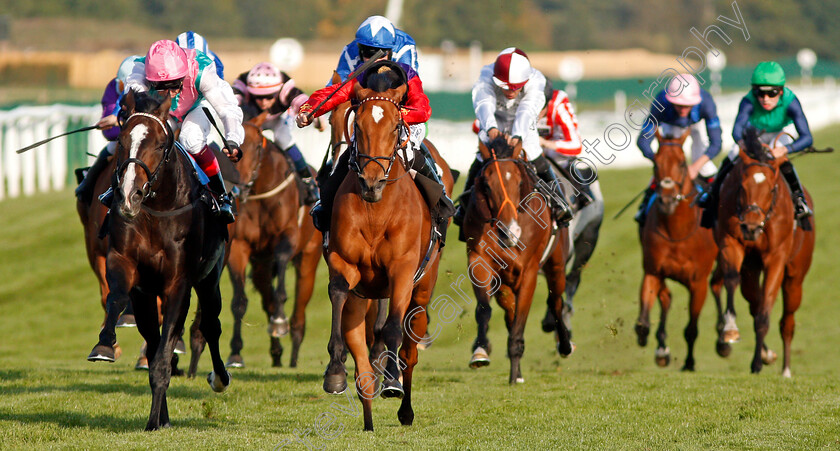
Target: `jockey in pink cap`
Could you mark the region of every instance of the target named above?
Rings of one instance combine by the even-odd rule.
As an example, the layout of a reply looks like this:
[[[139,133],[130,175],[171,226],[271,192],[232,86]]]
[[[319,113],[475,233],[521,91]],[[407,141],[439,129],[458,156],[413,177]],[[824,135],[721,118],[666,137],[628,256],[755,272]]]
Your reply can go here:
[[[225,131],[223,152],[234,162],[241,157],[240,145],[244,139],[243,116],[230,85],[218,77],[214,61],[204,53],[194,49],[182,49],[174,41],[163,40],[153,43],[145,58],[138,58],[126,82],[126,92],[130,89],[140,92],[150,91],[160,97],[169,96],[172,100],[170,123],[174,129],[180,125],[179,143],[189,152],[209,179],[208,187],[218,202],[213,210],[221,220],[228,223],[234,220],[230,198],[227,194],[215,155],[208,144],[216,131],[202,110],[204,106],[211,107],[218,115]]]
[[[297,173],[305,189],[304,203],[312,206],[318,199],[318,191],[308,165],[295,142],[291,131],[294,120],[302,105],[308,101],[309,96],[296,86],[292,78],[273,64],[266,62],[260,62],[249,71],[243,73],[233,82],[233,89],[241,107],[246,120],[254,117],[267,110],[269,114],[262,126],[262,130],[272,130],[274,143],[291,158]]]
[[[644,126],[637,140],[637,145],[645,157],[652,160],[654,155],[651,144],[655,136],[655,131],[658,127],[661,134],[673,136],[682,134],[684,128],[690,128],[692,141],[691,155],[692,161],[688,168],[689,176],[705,189],[718,169],[711,160],[720,152],[722,144],[722,132],[714,101],[709,93],[701,87],[699,82],[691,74],[680,74],[672,78],[665,89],[657,94],[651,106],[649,115],[644,122]],[[635,218],[639,224],[644,224],[647,210],[652,203],[653,188],[648,187]],[[700,127],[700,121],[705,121],[705,129]]]

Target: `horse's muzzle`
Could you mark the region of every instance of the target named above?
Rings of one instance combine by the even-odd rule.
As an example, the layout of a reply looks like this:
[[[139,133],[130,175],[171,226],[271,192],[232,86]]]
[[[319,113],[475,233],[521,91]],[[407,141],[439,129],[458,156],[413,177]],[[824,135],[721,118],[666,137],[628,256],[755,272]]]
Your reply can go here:
[[[764,223],[762,222],[757,224],[751,223],[745,223],[741,222],[740,226],[743,238],[746,241],[756,241],[763,232],[764,230]]]
[[[383,196],[383,192],[386,185],[386,179],[380,179],[375,182],[371,183],[364,177],[360,176],[359,178],[360,194],[363,200],[370,203],[375,203],[381,201]]]

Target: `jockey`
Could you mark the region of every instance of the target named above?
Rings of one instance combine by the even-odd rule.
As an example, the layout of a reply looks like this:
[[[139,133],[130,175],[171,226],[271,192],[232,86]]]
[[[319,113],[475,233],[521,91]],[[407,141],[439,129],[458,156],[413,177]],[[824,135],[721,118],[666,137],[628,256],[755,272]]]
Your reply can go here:
[[[293,117],[299,112],[300,106],[310,98],[295,85],[294,80],[271,63],[263,62],[254,66],[250,71],[242,73],[234,82],[233,89],[241,107],[246,121],[265,111],[269,114],[262,127],[265,130],[272,130],[275,143],[292,159],[295,170],[307,187],[305,203],[312,206],[318,199],[318,191],[308,165],[295,142],[291,132]]]
[[[637,145],[647,159],[653,160],[654,154],[651,146],[657,126],[664,134],[679,135],[686,128],[690,128],[692,143],[691,151],[692,162],[688,167],[689,178],[698,180],[703,188],[707,188],[717,169],[712,159],[720,153],[722,142],[722,132],[714,101],[710,93],[700,87],[699,83],[691,74],[681,74],[671,79],[666,89],[659,92],[651,106],[649,115],[645,121],[645,125],[637,140]],[[655,190],[652,186],[648,186],[635,218],[640,225],[644,224],[650,200]],[[705,121],[705,135],[700,127],[700,121]]]
[[[178,141],[193,158],[209,179],[207,186],[214,198],[213,212],[222,222],[229,223],[235,221],[230,198],[227,194],[216,157],[208,144],[209,139],[216,131],[200,107],[209,105],[218,113],[225,131],[223,152],[235,163],[242,156],[240,146],[244,138],[244,130],[242,126],[242,111],[237,104],[230,85],[217,76],[215,63],[203,52],[192,49],[184,50],[173,41],[161,40],[152,44],[146,56],[137,60],[127,80],[125,92],[131,89],[137,92],[150,91],[160,97],[169,96],[172,100],[170,123],[175,128],[180,124]]]
[[[125,87],[127,77],[131,72],[137,58],[142,58],[138,55],[133,55],[124,59],[120,65],[115,78],[110,81],[106,87],[101,100],[102,109],[102,116],[96,125],[102,132],[108,143],[102,150],[93,164],[86,173],[84,178],[75,191],[76,196],[85,203],[90,203],[96,181],[101,173],[108,165],[108,158],[113,155],[120,131],[114,111],[117,106],[119,98]]]
[[[589,203],[594,197],[589,185],[595,180],[585,183],[581,183],[570,173],[570,166],[582,150],[581,138],[578,128],[578,122],[574,109],[566,92],[562,90],[554,90],[550,79],[546,79],[544,93],[546,101],[546,105],[538,116],[537,130],[539,135],[539,140],[545,156],[557,162],[560,167],[564,177],[585,195],[580,197],[578,201],[582,207]],[[587,181],[596,174],[586,173]]]
[[[743,138],[744,131],[748,126],[763,131],[759,138],[761,142],[771,146],[770,150],[774,158],[786,158],[779,168],[791,191],[797,220],[814,214],[807,202],[799,178],[794,168],[786,156],[790,153],[795,153],[811,146],[813,142],[808,123],[798,99],[790,89],[785,86],[785,74],[783,68],[775,61],[758,63],[751,77],[752,88],[741,100],[733,128],[733,138],[738,144]],[[723,162],[713,185],[710,195],[705,197],[701,204],[705,209],[702,226],[712,227],[716,216],[720,187],[725,177],[734,165],[740,147],[736,144],[728,156]],[[792,123],[799,137],[794,139],[784,131]]]
[[[218,56],[210,50],[206,41],[201,35],[192,31],[187,31],[177,35],[176,42],[182,49],[194,49],[203,52],[215,62],[216,66],[216,73],[220,79],[224,79],[224,66]]]
[[[339,89],[339,85],[328,86],[313,93],[305,104],[301,107],[296,119],[298,127],[304,127],[312,122],[307,114],[322,101],[331,95],[330,99],[315,112],[312,117],[318,117],[330,111],[339,105],[351,99],[356,84],[364,85],[368,73],[390,71],[401,72],[402,79],[407,81],[407,90],[401,110],[402,119],[408,125],[410,148],[406,150],[406,157],[412,162],[412,169],[443,186],[436,169],[436,165],[426,150],[421,145],[425,135],[425,123],[431,115],[431,109],[428,98],[423,91],[422,83],[417,73],[408,65],[383,60],[376,63],[366,72],[349,82]],[[316,228],[324,232],[328,229],[333,199],[348,170],[349,152],[344,152],[331,173],[328,180],[321,184],[321,200],[311,211]],[[449,218],[454,208],[445,191],[434,208],[437,222],[443,222]]]
[[[525,52],[517,48],[511,47],[502,51],[497,57],[494,63],[483,67],[479,79],[473,87],[472,94],[473,104],[479,124],[479,140],[486,145],[504,133],[509,134],[508,143],[512,146],[521,143],[527,159],[533,164],[539,177],[551,187],[552,214],[555,220],[565,224],[572,219],[572,214],[562,192],[559,188],[559,183],[547,160],[543,155],[536,126],[538,115],[545,105],[545,89],[546,79],[542,73],[532,68]],[[473,183],[482,166],[481,155],[477,154],[476,159],[470,167],[461,201],[454,219],[457,224],[462,224]]]
[[[407,65],[417,73],[418,65],[416,45],[414,39],[402,30],[398,29],[385,17],[374,15],[366,19],[358,28],[354,40],[345,46],[340,56],[336,70],[342,81],[345,81],[355,68],[372,57],[379,50],[384,50],[386,54],[385,59],[393,61]]]

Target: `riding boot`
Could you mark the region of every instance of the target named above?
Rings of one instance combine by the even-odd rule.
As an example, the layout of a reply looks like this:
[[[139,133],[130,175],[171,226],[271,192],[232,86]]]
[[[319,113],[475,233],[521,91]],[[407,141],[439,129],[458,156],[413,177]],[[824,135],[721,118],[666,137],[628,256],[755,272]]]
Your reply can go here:
[[[701,226],[708,228],[712,228],[717,218],[717,212],[719,200],[719,194],[723,181],[734,166],[734,162],[728,157],[723,160],[710,189],[702,194],[697,204],[704,208],[701,220]]]
[[[642,227],[645,223],[646,219],[648,210],[648,205],[655,191],[654,186],[650,185],[645,191],[643,198],[640,204],[637,212],[634,218],[637,223]]]
[[[79,200],[85,203],[90,203],[92,199],[93,193],[97,179],[102,172],[108,165],[108,159],[111,155],[106,148],[101,151],[93,164],[88,170],[84,178],[75,190],[75,194]]]
[[[351,152],[344,152],[335,163],[335,168],[332,174],[326,164],[319,173],[320,191],[320,198],[310,211],[314,225],[320,232],[327,232],[330,227],[331,216],[334,199],[341,184],[349,171],[348,165]]]
[[[316,184],[310,172],[309,167],[297,146],[294,144],[284,151],[292,160],[296,172],[299,176],[305,190],[304,203],[307,205],[313,205],[319,198]]]
[[[463,191],[458,200],[458,204],[453,218],[453,222],[460,227],[462,226],[468,205],[472,192],[472,187],[477,176],[483,164],[476,159],[475,159],[470,166]]]
[[[789,160],[780,164],[780,170],[786,181],[791,191],[795,210],[796,219],[802,219],[813,215],[813,210],[809,207],[797,173],[791,162]]]
[[[543,188],[549,191],[542,193],[547,196],[551,205],[553,219],[561,225],[565,225],[572,220],[573,216],[571,209],[563,192],[560,188],[560,183],[558,178],[551,168],[545,156],[541,155],[530,162],[534,165],[538,177],[548,186]]]
[[[216,217],[224,224],[229,224],[235,222],[235,216],[233,210],[232,201],[226,190],[224,181],[220,172],[215,175],[210,177],[207,187],[212,195],[214,202],[211,206],[211,210]]]

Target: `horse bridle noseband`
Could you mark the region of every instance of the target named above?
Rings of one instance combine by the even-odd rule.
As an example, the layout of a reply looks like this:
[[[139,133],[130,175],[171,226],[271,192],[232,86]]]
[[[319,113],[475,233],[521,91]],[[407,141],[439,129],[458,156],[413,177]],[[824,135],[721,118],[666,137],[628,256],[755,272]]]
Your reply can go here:
[[[121,183],[120,176],[126,169],[129,164],[134,163],[141,167],[147,175],[147,181],[141,189],[143,196],[141,202],[149,198],[155,198],[155,193],[151,186],[157,181],[161,169],[169,160],[171,156],[171,151],[174,147],[174,135],[168,123],[151,114],[142,112],[135,112],[124,121],[123,125],[127,124],[130,120],[136,116],[147,117],[152,119],[162,127],[167,138],[166,143],[162,146],[164,151],[163,157],[153,172],[142,160],[133,157],[129,157],[118,165],[118,169],[115,175],[116,179],[116,186],[120,186]],[[162,149],[159,146],[157,150]]]
[[[403,149],[403,159],[407,169],[408,162],[405,148],[406,149],[410,140],[410,132],[400,113],[400,119],[397,125],[398,138],[393,151],[390,156],[373,156],[366,154],[359,153],[358,147],[358,143],[354,140],[350,150],[350,167],[357,175],[361,175],[367,165],[373,162],[380,166],[384,173],[384,179],[388,182],[393,182],[406,175],[405,174],[395,179],[388,179],[389,175],[399,151]],[[362,99],[354,108],[358,108],[361,104],[371,101],[386,101],[394,105],[399,113],[401,108],[398,102],[390,98],[382,96],[373,96]],[[403,129],[405,129],[407,137],[401,144],[399,141],[399,132]],[[358,164],[361,159],[368,160],[363,164]],[[387,167],[380,161],[387,161]],[[354,121],[354,127],[358,127]],[[356,137],[360,136],[357,132]]]

